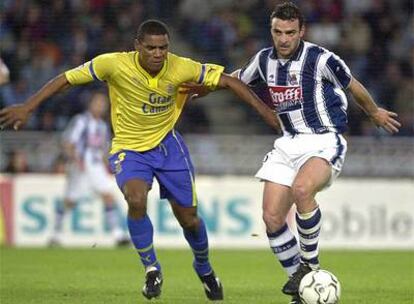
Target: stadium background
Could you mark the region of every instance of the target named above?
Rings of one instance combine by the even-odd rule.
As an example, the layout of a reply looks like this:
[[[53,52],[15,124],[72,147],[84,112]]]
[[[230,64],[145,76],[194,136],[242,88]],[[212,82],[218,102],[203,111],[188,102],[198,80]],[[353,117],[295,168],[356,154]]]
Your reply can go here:
[[[379,104],[398,113],[403,126],[399,134],[390,136],[374,127],[352,100],[349,107],[349,150],[342,176],[330,190],[319,195],[328,223],[322,242],[322,250],[327,267],[335,272],[348,290],[344,303],[412,303],[414,299],[413,288],[414,213],[413,209],[414,185],[414,64],[413,3],[409,0],[311,0],[296,1],[305,13],[307,30],[306,39],[324,46],[340,55],[350,67],[354,75],[363,82]],[[269,15],[277,1],[245,0],[141,0],[52,0],[48,1],[4,0],[0,2],[0,56],[10,69],[10,83],[0,87],[0,108],[22,102],[51,78],[104,52],[131,50],[137,26],[146,18],[160,18],[172,28],[172,52],[202,61],[223,64],[228,73],[241,66],[261,48],[270,45]],[[33,116],[26,129],[20,132],[0,131],[0,222],[2,242],[16,247],[1,247],[1,299],[7,303],[96,303],[110,303],[130,303],[137,296],[129,288],[135,288],[137,278],[129,273],[133,286],[92,294],[82,293],[82,284],[89,289],[89,281],[82,281],[81,277],[91,275],[84,263],[105,263],[106,259],[124,259],[130,264],[122,266],[125,272],[136,273],[130,269],[135,262],[134,252],[97,250],[112,245],[102,223],[102,213],[96,199],[87,197],[84,206],[75,212],[67,226],[67,246],[95,247],[84,251],[73,249],[55,251],[45,248],[53,223],[53,208],[61,198],[63,181],[60,133],[73,115],[82,111],[93,90],[102,88],[90,85],[73,89],[48,101]],[[274,268],[278,278],[268,271],[268,265],[275,263],[267,249],[260,217],[261,186],[252,177],[275,138],[270,129],[251,110],[229,93],[220,91],[187,105],[178,127],[186,137],[196,168],[199,194],[207,221],[213,247],[226,247],[228,251],[213,250],[213,255],[234,295],[225,303],[261,303],[253,297],[259,287],[250,287],[234,263],[239,259],[249,273],[257,273],[257,281],[266,282],[260,290],[264,303],[286,303],[285,299],[274,301],[275,287],[282,284],[283,274]],[[37,284],[33,278],[19,276],[34,264],[50,264],[49,268],[36,268],[42,281],[47,282],[53,268],[70,258],[84,269],[77,282],[59,292],[61,286],[52,284],[49,290],[28,291]],[[151,191],[150,212],[155,218],[157,245],[162,247],[183,246],[182,238],[166,204],[157,200],[157,191]],[[164,303],[200,303],[201,293],[196,293],[187,299],[173,293],[179,289],[170,284],[165,293],[175,295]],[[169,268],[175,263],[176,252],[165,249],[161,254]],[[188,282],[176,269],[175,274],[189,290],[194,280]],[[101,276],[116,276],[117,269],[113,266],[109,271]],[[357,284],[353,277],[359,273],[367,279]],[[66,280],[64,272],[55,274],[57,282]],[[240,253],[235,249],[241,247],[257,250]],[[96,288],[109,282],[96,280]],[[388,280],[392,275],[402,280]],[[64,302],[62,293],[70,295]],[[240,286],[251,293],[242,293]],[[361,248],[375,250],[359,252]],[[20,248],[30,246],[44,249]],[[343,253],[342,248],[353,249]]]

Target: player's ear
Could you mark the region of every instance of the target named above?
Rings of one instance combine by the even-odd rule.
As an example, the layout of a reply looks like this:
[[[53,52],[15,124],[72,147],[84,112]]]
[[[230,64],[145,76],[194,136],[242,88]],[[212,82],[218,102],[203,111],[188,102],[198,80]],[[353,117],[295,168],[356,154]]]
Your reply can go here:
[[[138,39],[134,39],[134,44],[135,50],[137,50],[138,52],[139,48],[139,40]]]
[[[305,33],[305,25],[302,25],[301,29],[300,30],[300,38],[304,38],[303,37]]]

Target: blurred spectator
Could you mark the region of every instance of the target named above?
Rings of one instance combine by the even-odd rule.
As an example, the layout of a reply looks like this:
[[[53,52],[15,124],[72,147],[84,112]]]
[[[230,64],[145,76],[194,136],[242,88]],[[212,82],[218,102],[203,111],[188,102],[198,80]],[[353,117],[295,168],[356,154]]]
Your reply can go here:
[[[336,50],[336,47],[339,43],[341,39],[341,32],[340,23],[334,22],[331,18],[327,16],[323,16],[319,23],[314,23],[309,25],[307,29],[307,34],[305,38],[317,44],[322,45],[327,48]]]
[[[3,104],[2,106],[8,106],[24,102],[30,95],[27,81],[24,79],[20,79],[2,88],[1,92],[0,92],[2,96]]]
[[[37,129],[48,132],[55,131],[57,130],[57,125],[55,116],[53,112],[51,111],[46,111],[41,115],[40,126],[37,127]]]
[[[8,158],[8,162],[5,167],[4,170],[5,173],[15,174],[20,173],[27,173],[31,171],[29,168],[28,163],[27,157],[26,153],[22,150],[13,150],[10,154]]]
[[[192,133],[203,134],[209,133],[211,131],[208,116],[203,105],[198,101],[194,100],[186,103],[186,110],[182,112],[180,120],[177,127],[180,131],[183,130],[191,130]]]

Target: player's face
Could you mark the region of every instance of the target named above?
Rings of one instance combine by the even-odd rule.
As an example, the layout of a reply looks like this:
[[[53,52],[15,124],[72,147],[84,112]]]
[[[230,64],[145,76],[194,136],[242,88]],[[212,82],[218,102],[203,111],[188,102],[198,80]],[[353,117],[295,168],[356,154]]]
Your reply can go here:
[[[298,19],[288,20],[283,20],[276,18],[272,18],[271,31],[274,45],[277,51],[279,59],[280,58],[286,59],[290,58],[297,48],[304,33],[304,27],[300,28]]]
[[[138,52],[139,50],[139,63],[148,73],[152,75],[156,75],[162,68],[167,57],[169,44],[169,40],[168,35],[145,35],[142,41],[136,40],[135,45]]]

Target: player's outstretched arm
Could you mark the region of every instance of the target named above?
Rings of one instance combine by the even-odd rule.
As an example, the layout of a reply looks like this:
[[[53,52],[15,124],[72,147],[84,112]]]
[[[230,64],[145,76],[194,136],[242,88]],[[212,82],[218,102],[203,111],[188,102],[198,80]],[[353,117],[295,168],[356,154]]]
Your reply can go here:
[[[201,84],[198,84],[194,82],[185,82],[187,83],[182,83],[179,88],[179,93],[186,94],[188,94],[190,99],[194,99],[203,97],[209,94],[211,91],[206,87]]]
[[[357,103],[365,112],[370,118],[375,125],[382,128],[388,132],[392,134],[398,132],[401,125],[396,119],[399,115],[397,113],[389,111],[377,106],[377,105],[365,87],[356,79],[352,78],[351,82],[348,88]]]
[[[69,87],[70,85],[64,74],[61,74],[51,80],[38,91],[33,95],[26,100],[23,104],[7,107],[0,111],[0,128],[2,129],[12,125],[15,130],[17,130],[25,124],[29,118],[32,112],[41,104],[50,97],[57,93],[62,91]]]
[[[218,85],[218,87],[231,89],[234,92],[244,101],[253,107],[263,118],[270,126],[277,130],[280,130],[280,125],[276,113],[272,110],[255,95],[249,88],[249,87],[238,79],[231,76],[223,73],[220,78]]]

